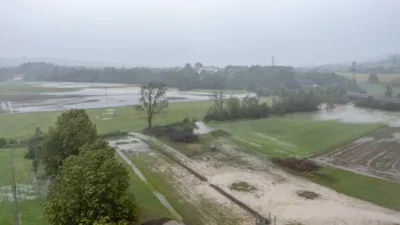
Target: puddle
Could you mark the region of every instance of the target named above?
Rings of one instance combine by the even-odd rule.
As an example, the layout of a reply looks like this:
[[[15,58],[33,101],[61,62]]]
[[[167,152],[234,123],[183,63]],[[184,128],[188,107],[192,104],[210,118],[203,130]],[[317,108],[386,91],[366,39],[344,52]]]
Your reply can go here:
[[[373,137],[364,137],[360,138],[353,142],[353,143],[357,144],[358,143],[362,143],[374,141],[376,139]]]
[[[196,134],[205,134],[210,132],[214,130],[215,129],[211,128],[204,124],[204,122],[198,121],[199,122],[195,122],[195,126],[196,124],[197,128],[193,129],[193,133]]]
[[[132,154],[136,154],[140,152],[146,152],[150,151],[150,148],[148,144],[144,142],[139,138],[132,136],[128,136],[128,137],[110,141],[109,142],[111,146],[118,148],[118,150],[124,151],[129,153]]]
[[[286,146],[292,148],[296,148],[298,147],[290,143],[282,141],[276,138],[260,133],[256,132],[253,133],[256,134],[256,135],[261,137],[266,138],[275,142],[281,145]]]
[[[36,188],[34,186],[30,185],[21,184],[17,184],[17,188],[16,186],[17,192],[17,196],[19,200],[30,200],[37,199],[38,197],[38,192]],[[13,197],[11,184],[7,186],[1,186],[0,189],[0,202],[3,201],[13,201]]]

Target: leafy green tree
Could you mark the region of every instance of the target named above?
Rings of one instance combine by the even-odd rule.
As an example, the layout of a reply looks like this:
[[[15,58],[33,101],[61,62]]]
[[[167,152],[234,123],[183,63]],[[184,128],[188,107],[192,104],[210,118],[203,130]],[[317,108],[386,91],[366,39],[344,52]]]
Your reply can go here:
[[[373,74],[370,74],[368,79],[368,83],[373,84],[379,84],[379,79],[377,74],[375,73],[371,73]]]
[[[44,138],[43,133],[39,127],[37,127],[33,136],[29,138],[27,142],[28,152],[25,154],[25,158],[32,159],[34,159],[36,154],[36,153],[42,144],[42,142]]]
[[[46,175],[51,177],[57,174],[65,159],[70,156],[79,154],[79,150],[83,145],[93,143],[97,137],[97,130],[95,125],[91,121],[85,110],[81,109],[72,109],[62,113],[57,119],[55,126],[50,128],[44,140],[39,152],[40,163],[43,163]]]
[[[50,186],[45,207],[45,213],[48,218],[50,223],[54,225],[90,225],[94,224],[103,225],[129,225],[138,224],[139,216],[139,209],[133,196],[128,194],[129,180],[129,176],[124,166],[115,159],[115,149],[109,146],[107,141],[99,140],[92,144],[88,144],[82,147],[79,154],[67,158],[60,170],[60,174],[55,179]]]
[[[142,86],[139,95],[139,100],[140,104],[136,106],[136,110],[144,114],[143,118],[147,120],[148,128],[151,129],[152,127],[152,121],[154,117],[161,114],[168,106],[168,101],[165,95],[166,95],[167,87],[162,83],[158,83],[152,82]]]

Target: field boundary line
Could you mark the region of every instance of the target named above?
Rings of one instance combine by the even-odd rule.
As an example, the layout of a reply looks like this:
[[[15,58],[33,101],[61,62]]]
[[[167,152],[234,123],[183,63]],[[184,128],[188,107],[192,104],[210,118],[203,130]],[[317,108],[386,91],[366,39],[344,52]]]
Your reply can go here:
[[[339,148],[345,147],[346,146],[352,143],[362,137],[367,135],[372,134],[376,132],[385,130],[385,129],[389,128],[389,125],[384,125],[380,126],[364,133],[357,137],[353,138],[338,145],[328,149],[329,150],[319,152],[317,153],[313,153],[310,158],[316,158],[324,155]]]
[[[183,154],[159,140],[153,137],[141,134],[131,132],[130,134],[135,136],[141,139],[145,142],[154,147],[158,151],[169,158],[174,162],[186,169],[190,173],[196,177],[203,182],[207,183],[209,187],[215,190],[222,195],[244,210],[256,217],[265,219],[263,220],[268,222],[266,224],[271,224],[271,220],[265,216],[261,215],[261,214],[232,195],[228,193],[221,188],[216,185],[209,182],[208,179],[183,162],[177,157],[174,156],[175,153],[181,156],[181,158]],[[183,157],[187,158],[186,156]],[[192,159],[187,159],[190,160]]]
[[[152,190],[153,193],[159,201],[177,220],[182,221],[182,217],[179,214],[166,199],[163,195],[154,189],[154,187],[151,187],[155,190]],[[124,153],[115,146],[115,148],[118,154],[132,169],[135,174],[144,182],[148,184],[150,184],[149,183],[143,174],[137,166],[127,157],[126,157]]]

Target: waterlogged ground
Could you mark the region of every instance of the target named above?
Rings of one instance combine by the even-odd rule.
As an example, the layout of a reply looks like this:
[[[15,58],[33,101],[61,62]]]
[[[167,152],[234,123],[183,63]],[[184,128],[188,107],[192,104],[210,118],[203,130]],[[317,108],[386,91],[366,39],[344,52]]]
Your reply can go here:
[[[106,83],[82,83],[66,82],[62,83],[50,82],[29,82],[28,85],[32,85],[36,87],[41,87],[45,90],[52,87],[51,92],[43,92],[39,94],[15,94],[3,96],[4,99],[1,104],[1,111],[13,111],[16,113],[24,113],[44,111],[54,111],[67,110],[73,108],[93,108],[114,107],[138,104],[138,98],[140,89],[137,85],[133,85]],[[211,93],[197,92],[185,92],[174,89],[169,89],[166,95],[170,102],[189,101],[209,100]],[[248,94],[255,95],[251,93],[241,93],[232,95],[240,98],[244,97]]]

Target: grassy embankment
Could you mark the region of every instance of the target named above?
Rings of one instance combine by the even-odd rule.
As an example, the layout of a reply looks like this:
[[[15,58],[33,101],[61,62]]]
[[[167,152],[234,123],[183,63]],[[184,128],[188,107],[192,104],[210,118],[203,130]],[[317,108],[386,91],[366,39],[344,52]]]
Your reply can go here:
[[[236,136],[246,140],[241,140],[233,139],[236,143],[251,154],[257,153],[271,157],[284,156],[282,157],[294,156],[304,156],[323,153],[350,141],[379,127],[382,124],[355,124],[341,123],[333,121],[319,121],[279,118],[270,118],[270,119],[213,124],[211,126],[228,131]],[[389,208],[400,211],[400,184],[376,178],[365,176],[335,168],[325,166],[322,171],[330,175],[332,179],[327,179],[320,177],[309,175],[304,176],[313,181],[347,195],[355,197]],[[253,144],[257,144],[263,147],[258,147]]]

